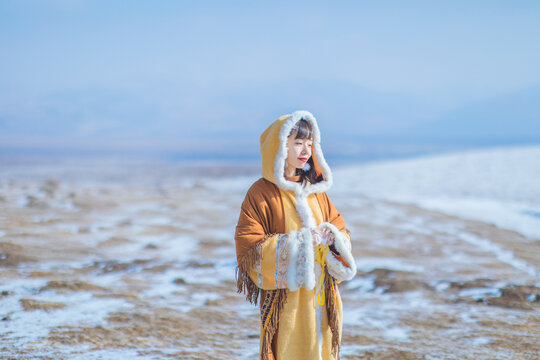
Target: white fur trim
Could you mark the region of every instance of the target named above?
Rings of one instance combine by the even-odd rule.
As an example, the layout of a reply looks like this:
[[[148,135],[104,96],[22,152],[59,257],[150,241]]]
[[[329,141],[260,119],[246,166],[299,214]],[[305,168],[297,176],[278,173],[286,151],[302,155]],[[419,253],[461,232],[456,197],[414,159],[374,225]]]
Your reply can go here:
[[[303,245],[304,247],[306,261],[305,266],[305,278],[304,285],[305,283],[305,288],[309,290],[314,288],[316,285],[316,279],[314,270],[315,260],[315,253],[313,245],[313,241],[311,231],[308,229],[304,228],[300,231],[302,231],[304,243]]]
[[[311,210],[307,204],[307,196],[313,193],[319,193],[327,191],[331,186],[333,182],[333,177],[330,169],[324,158],[320,143],[321,140],[320,133],[315,117],[308,111],[294,111],[291,115],[285,122],[279,133],[280,148],[275,160],[274,175],[277,185],[284,190],[294,191],[297,203],[298,212],[302,222],[305,227],[311,228],[316,226],[314,218]],[[288,154],[287,143],[287,139],[295,124],[302,119],[307,121],[311,124],[313,131],[313,153],[322,169],[325,180],[307,187],[295,182],[286,180],[285,177],[285,164]]]
[[[288,242],[289,248],[289,260],[287,274],[287,283],[290,291],[294,291],[298,289],[297,270],[298,250],[299,243],[297,239],[298,239],[298,233],[295,231],[291,231],[289,234],[289,238]]]
[[[300,194],[296,194],[296,208],[300,218],[305,228],[311,229],[317,226],[311,209],[308,203],[307,196]]]
[[[299,231],[301,232],[291,231],[289,234],[289,239],[288,243],[289,249],[289,260],[287,272],[287,283],[290,291],[295,291],[302,287],[309,289],[313,289],[315,286],[314,261],[314,250],[310,231],[304,228]]]
[[[336,249],[350,266],[351,267],[345,267],[330,251],[326,258],[326,262],[330,275],[339,281],[351,280],[355,276],[357,271],[356,264],[351,252],[351,245],[349,239],[331,223],[325,222],[319,225],[320,229],[326,228],[333,232],[335,236],[334,242]]]

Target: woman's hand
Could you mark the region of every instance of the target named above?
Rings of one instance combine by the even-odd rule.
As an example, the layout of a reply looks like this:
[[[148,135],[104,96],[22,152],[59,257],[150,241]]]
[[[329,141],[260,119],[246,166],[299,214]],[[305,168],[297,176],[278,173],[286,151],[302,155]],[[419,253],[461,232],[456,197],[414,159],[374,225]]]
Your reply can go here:
[[[330,246],[334,244],[335,240],[335,235],[330,229],[326,228],[323,231],[325,235],[324,236],[326,240],[325,246],[326,245]]]
[[[313,242],[313,245],[314,247],[321,244],[322,240],[322,234],[320,229],[319,228],[315,228],[311,230]]]
[[[316,228],[312,230],[313,246],[322,245],[320,244],[330,246],[334,244],[335,236],[332,231],[326,228],[322,229],[318,228]]]

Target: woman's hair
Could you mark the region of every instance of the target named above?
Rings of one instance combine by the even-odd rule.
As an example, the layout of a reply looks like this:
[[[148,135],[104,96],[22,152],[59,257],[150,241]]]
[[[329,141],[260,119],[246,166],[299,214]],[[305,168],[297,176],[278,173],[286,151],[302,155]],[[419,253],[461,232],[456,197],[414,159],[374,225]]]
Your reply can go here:
[[[296,169],[296,175],[301,175],[301,180],[308,180],[312,184],[318,183],[323,180],[322,176],[316,173],[313,161],[313,153],[307,163],[309,166],[309,170],[305,171],[302,169]],[[292,129],[297,131],[296,134],[295,139],[308,139],[313,140],[313,130],[311,124],[307,120],[301,119],[295,125]]]

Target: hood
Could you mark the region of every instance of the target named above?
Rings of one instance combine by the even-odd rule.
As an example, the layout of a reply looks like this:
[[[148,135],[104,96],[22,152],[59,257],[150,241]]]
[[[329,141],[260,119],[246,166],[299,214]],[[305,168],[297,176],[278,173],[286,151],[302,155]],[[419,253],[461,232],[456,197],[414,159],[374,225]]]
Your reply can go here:
[[[290,114],[284,115],[280,117],[269,126],[262,134],[260,138],[260,148],[262,160],[262,176],[266,179],[272,182],[282,189],[287,190],[294,191],[297,196],[306,196],[312,193],[325,192],[332,186],[332,173],[324,158],[320,143],[321,138],[316,119],[309,111],[297,111]],[[323,176],[323,180],[315,184],[305,187],[296,182],[287,180],[284,175],[286,160],[288,152],[287,145],[287,139],[294,125],[301,119],[308,121],[312,127],[313,133],[312,156],[315,171],[319,174]]]

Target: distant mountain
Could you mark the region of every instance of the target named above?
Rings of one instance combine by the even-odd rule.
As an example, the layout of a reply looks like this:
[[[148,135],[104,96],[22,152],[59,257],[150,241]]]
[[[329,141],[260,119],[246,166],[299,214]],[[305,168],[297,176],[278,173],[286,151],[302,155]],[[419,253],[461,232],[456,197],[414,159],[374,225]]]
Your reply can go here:
[[[472,103],[450,112],[428,123],[414,125],[402,132],[402,136],[410,139],[461,142],[459,141],[500,142],[540,142],[540,86],[538,86],[478,102]]]
[[[143,148],[184,150],[212,153],[258,154],[258,137],[265,128],[280,115],[299,109],[310,110],[318,118],[325,148],[338,154],[355,156],[366,152],[365,145],[375,152],[407,153],[430,150],[424,146],[466,143],[476,146],[540,141],[540,86],[470,104],[450,112],[443,112],[441,106],[421,98],[397,92],[374,91],[348,81],[304,79],[299,78],[275,83],[256,83],[231,89],[179,88],[164,83],[125,91],[117,89],[88,88],[74,89],[37,98],[27,106],[0,110],[0,146],[8,147],[33,145],[47,147],[138,149]]]
[[[396,92],[384,92],[366,88],[350,82],[298,78],[274,83],[251,83],[229,89],[181,89],[170,85],[141,87],[137,90],[125,91],[93,87],[67,90],[33,99],[28,107],[19,107],[13,110],[0,109],[0,136],[27,138],[37,137],[55,139],[69,138],[110,140],[132,138],[159,141],[163,139],[205,139],[245,137],[257,138],[266,126],[283,114],[298,110],[310,110],[319,120],[319,125],[326,137],[353,138],[357,136],[374,136],[387,133],[390,129],[401,129],[420,119],[428,119],[435,114],[436,110],[420,98]]]

